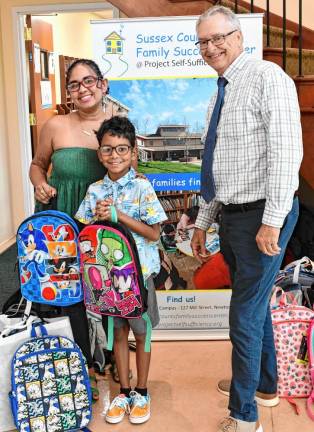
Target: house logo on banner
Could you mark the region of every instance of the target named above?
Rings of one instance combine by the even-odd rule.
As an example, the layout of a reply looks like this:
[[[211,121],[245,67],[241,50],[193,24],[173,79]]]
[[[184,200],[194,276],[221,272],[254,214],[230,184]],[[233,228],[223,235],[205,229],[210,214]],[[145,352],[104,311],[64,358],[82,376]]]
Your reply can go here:
[[[122,30],[124,26],[120,24],[120,29],[119,34],[117,31],[113,31],[104,38],[105,48],[105,52],[102,56],[102,61],[104,65],[107,65],[107,69],[103,70],[104,76],[108,76],[109,72],[117,77],[123,77],[127,72],[129,67],[127,61],[123,57],[123,51],[125,40],[122,36]]]
[[[205,290],[197,283],[198,263],[193,256],[190,246],[195,218],[199,208],[200,170],[204,148],[202,140],[207,109],[210,98],[217,89],[217,73],[204,62],[197,47],[196,21],[198,17],[149,18],[92,21],[93,57],[110,83],[110,94],[106,102],[106,110],[113,115],[117,113],[127,115],[136,127],[138,152],[138,171],[144,174],[152,184],[169,219],[161,226],[162,262],[163,277],[155,280],[161,321],[157,329],[165,339],[171,338],[171,332],[183,332],[186,339],[188,331],[193,330],[193,338],[224,338],[228,333],[228,318],[231,289]],[[251,56],[262,59],[262,32],[263,14],[240,14],[239,18],[244,39],[244,49]],[[219,236],[212,226],[206,242],[208,253],[213,254],[219,251]],[[226,287],[219,273],[221,269],[217,265],[218,288]],[[181,229],[184,219],[187,225],[189,229]],[[207,287],[216,288],[206,279]],[[154,337],[159,338],[158,333],[154,332]]]

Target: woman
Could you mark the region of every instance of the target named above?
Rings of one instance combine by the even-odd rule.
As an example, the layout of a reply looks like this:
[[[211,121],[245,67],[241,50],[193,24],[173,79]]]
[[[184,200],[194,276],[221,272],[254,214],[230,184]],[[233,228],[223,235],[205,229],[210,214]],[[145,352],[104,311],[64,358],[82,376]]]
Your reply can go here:
[[[38,148],[30,168],[30,177],[35,189],[36,211],[40,211],[52,198],[56,197],[56,209],[65,212],[73,217],[85,195],[89,185],[94,182],[103,178],[105,173],[103,165],[99,161],[97,155],[98,142],[94,132],[106,118],[106,114],[103,109],[103,99],[108,91],[108,82],[103,77],[98,65],[90,60],[80,59],[71,64],[67,72],[66,85],[77,110],[66,115],[58,115],[48,120],[42,129]],[[87,360],[92,388],[93,399],[97,401],[99,397],[94,370],[92,366],[93,362],[90,348],[87,319],[84,304],[82,302],[62,309],[62,314],[69,316],[75,340],[82,350]],[[51,164],[51,174],[48,180],[48,170]]]
[[[87,188],[91,183],[103,178],[105,172],[97,157],[98,142],[94,132],[106,117],[103,107],[103,99],[107,92],[109,86],[96,63],[90,60],[80,59],[70,65],[67,74],[66,85],[77,110],[65,115],[54,116],[43,126],[40,136],[39,146],[30,167],[30,178],[35,188],[35,197],[38,203],[47,204],[52,197],[57,196],[57,208],[73,217],[85,195]],[[48,184],[47,173],[51,162],[52,170]],[[42,206],[38,205],[36,209],[40,210]]]

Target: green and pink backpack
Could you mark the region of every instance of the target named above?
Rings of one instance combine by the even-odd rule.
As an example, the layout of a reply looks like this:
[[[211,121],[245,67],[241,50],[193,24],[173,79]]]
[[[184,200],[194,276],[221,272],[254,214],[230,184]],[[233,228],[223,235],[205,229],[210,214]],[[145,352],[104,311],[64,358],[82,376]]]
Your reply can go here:
[[[150,319],[147,314],[147,290],[145,286],[137,249],[134,239],[130,231],[119,223],[105,221],[86,226],[79,234],[79,244],[81,260],[81,272],[86,309],[95,313],[109,316],[108,325],[108,349],[112,349],[113,337],[113,316],[127,319],[134,319],[143,318],[147,324],[146,350],[149,350],[151,327]]]

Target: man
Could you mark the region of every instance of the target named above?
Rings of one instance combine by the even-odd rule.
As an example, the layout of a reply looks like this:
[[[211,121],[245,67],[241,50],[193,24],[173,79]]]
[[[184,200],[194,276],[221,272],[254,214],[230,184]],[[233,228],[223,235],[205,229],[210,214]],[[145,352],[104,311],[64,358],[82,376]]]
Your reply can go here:
[[[279,270],[285,249],[298,217],[298,200],[294,196],[298,183],[298,173],[302,157],[302,144],[299,107],[294,83],[279,66],[266,61],[254,59],[243,51],[243,38],[239,21],[232,11],[221,6],[215,6],[203,14],[199,19],[196,27],[201,55],[208,65],[215,69],[220,77],[218,95],[210,101],[202,172],[201,192],[204,197],[201,201],[194,234],[191,244],[194,255],[200,262],[206,262],[205,233],[220,210],[221,214],[220,241],[221,249],[230,268],[232,280],[232,291],[229,320],[232,347],[232,380],[218,382],[218,390],[229,396],[230,416],[222,420],[218,432],[263,432],[262,427],[258,420],[256,401],[265,406],[278,405],[276,360],[269,303],[269,299],[275,276]],[[214,132],[214,144],[211,151],[209,143]],[[221,102],[220,112],[213,106]]]

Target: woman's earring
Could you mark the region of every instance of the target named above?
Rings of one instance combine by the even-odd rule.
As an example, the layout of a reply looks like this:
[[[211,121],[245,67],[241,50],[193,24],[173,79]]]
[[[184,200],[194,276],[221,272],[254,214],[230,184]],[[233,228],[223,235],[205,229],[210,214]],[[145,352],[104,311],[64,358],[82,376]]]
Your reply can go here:
[[[104,109],[104,111],[106,110],[108,103],[107,95],[105,94],[103,94],[102,101],[102,105]]]

